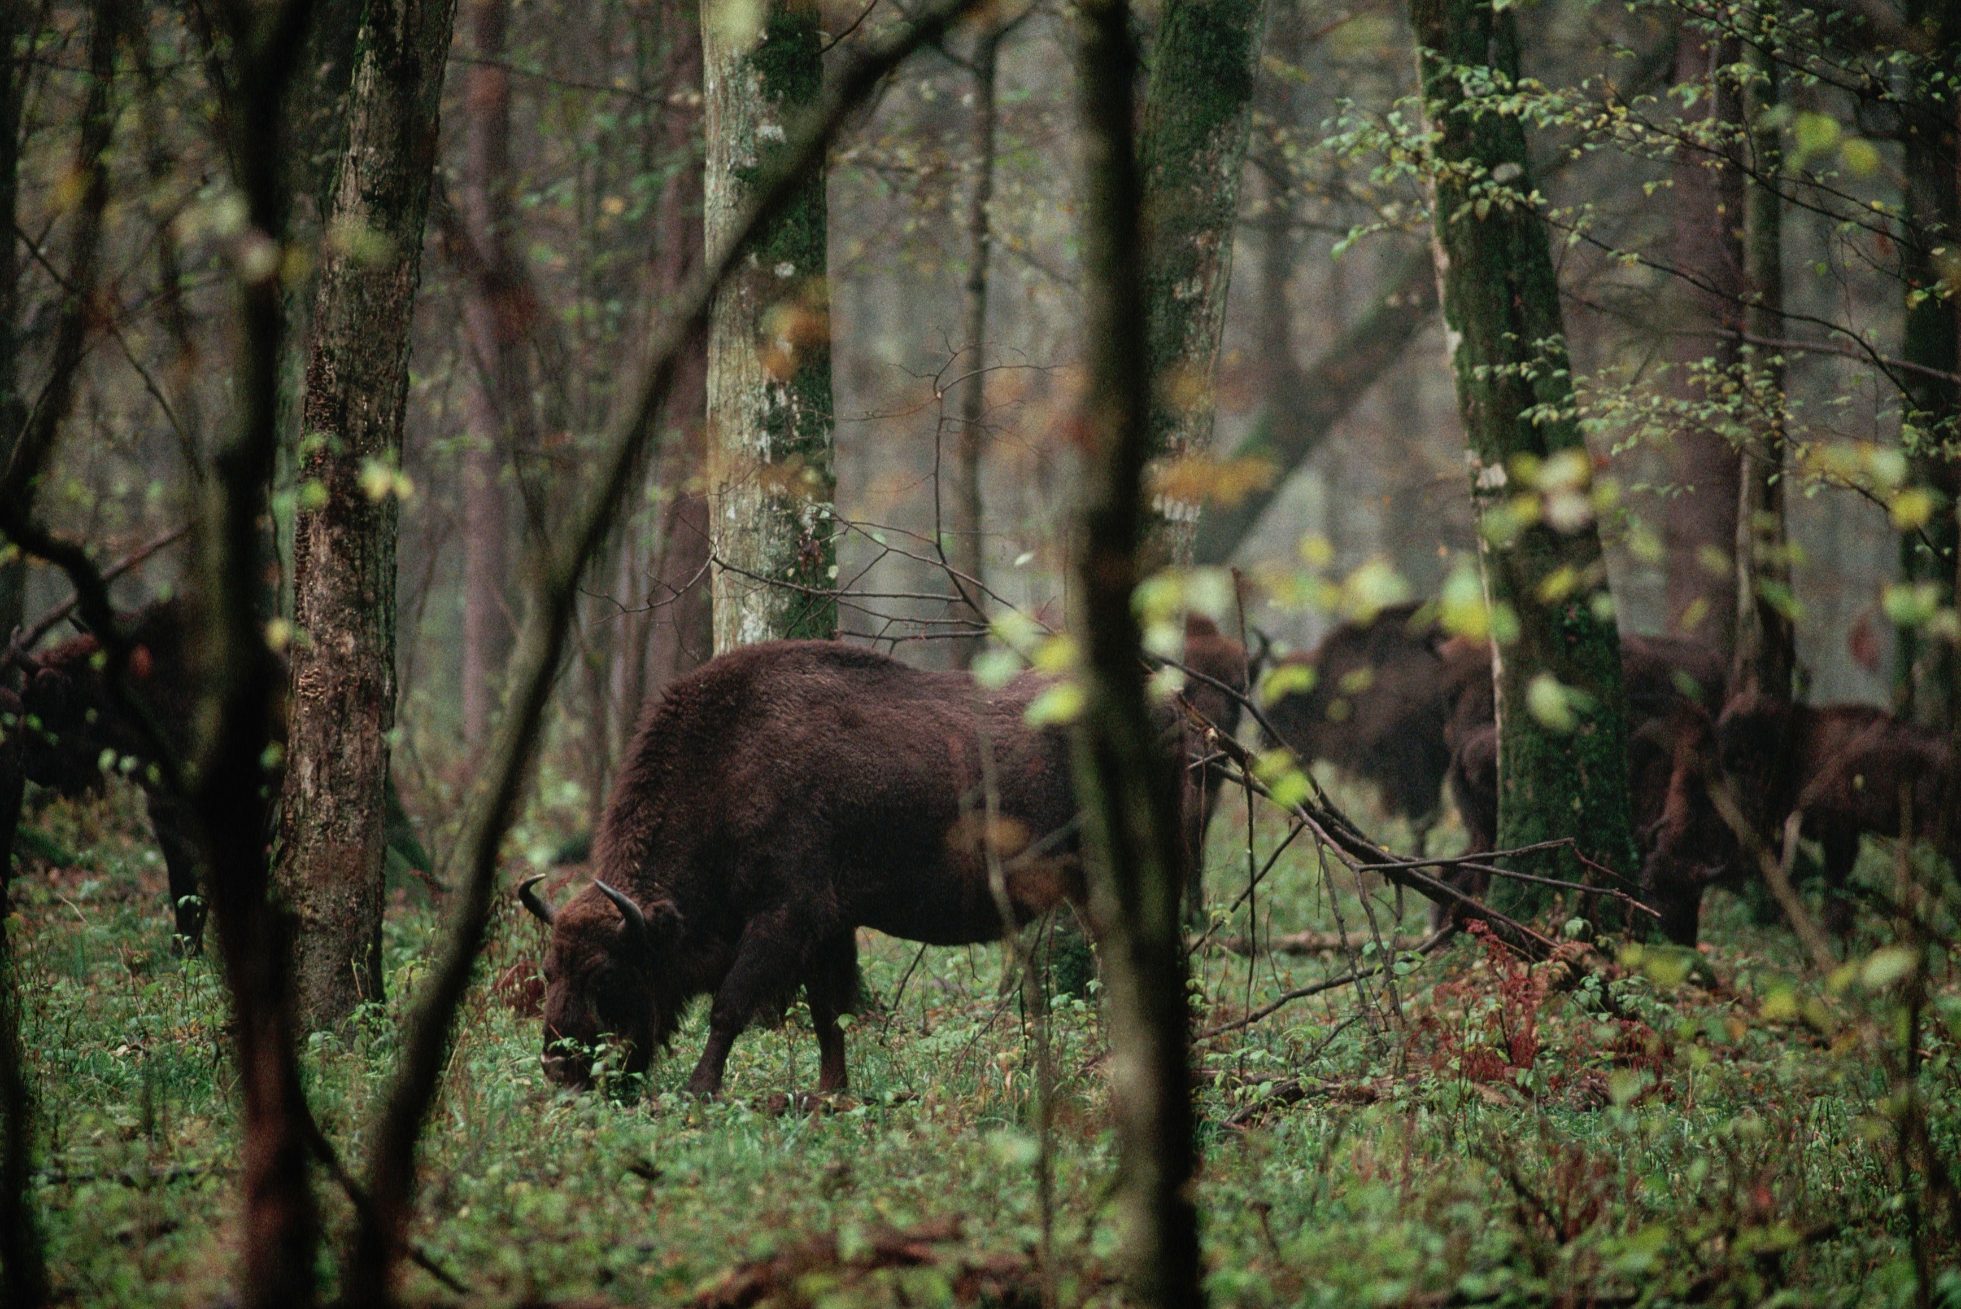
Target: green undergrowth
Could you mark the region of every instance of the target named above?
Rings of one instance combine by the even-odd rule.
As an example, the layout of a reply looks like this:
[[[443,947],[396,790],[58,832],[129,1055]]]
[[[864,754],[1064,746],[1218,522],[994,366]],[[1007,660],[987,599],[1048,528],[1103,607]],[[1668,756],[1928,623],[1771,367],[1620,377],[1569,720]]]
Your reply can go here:
[[[1592,1304],[1910,1305],[1914,1288],[1888,1070],[1850,1020],[1877,1013],[1892,975],[1875,963],[1839,993],[1806,984],[1792,939],[1725,900],[1710,906],[1707,947],[1696,959],[1656,950],[1631,969],[1595,959],[1524,968],[1473,938],[1424,959],[1394,953],[1394,938],[1422,933],[1423,903],[1334,877],[1303,844],[1281,858],[1252,901],[1261,936],[1374,928],[1384,939],[1307,954],[1242,954],[1208,945],[1197,957],[1194,1009],[1204,1173],[1199,1184],[1211,1294],[1219,1305]],[[539,1073],[537,1019],[518,1011],[543,938],[534,921],[506,912],[467,1008],[426,1140],[417,1248],[468,1293],[412,1268],[404,1289],[416,1302],[681,1304],[748,1263],[814,1241],[829,1254],[775,1288],[780,1304],[1038,1303],[1045,1276],[1058,1304],[1115,1303],[1112,1168],[1096,999],[1058,1001],[1050,1020],[1054,1116],[1046,1143],[1038,1123],[1039,1047],[1000,948],[930,950],[867,934],[863,943],[870,1003],[849,1031],[853,1094],[814,1108],[796,1098],[817,1076],[803,1011],[738,1043],[724,1102],[698,1103],[679,1092],[702,1036],[698,1013],[643,1087],[577,1097],[549,1090]],[[60,1299],[74,1305],[221,1303],[236,1252],[234,1077],[215,962],[172,955],[157,863],[130,814],[109,827],[56,806],[37,815],[40,828],[84,857],[76,868],[27,867],[14,920],[38,1115],[34,1194]],[[328,1134],[356,1167],[392,1064],[405,1002],[434,953],[436,912],[403,894],[387,925],[390,999],[305,1050],[312,1102]],[[1944,1159],[1957,1158],[1953,976],[1937,971],[1921,1045],[1929,1130]],[[1210,897],[1223,907],[1246,887],[1245,814],[1229,799],[1212,836]],[[1245,1028],[1217,1030],[1295,988],[1382,963],[1386,973],[1290,1003]],[[325,1285],[349,1209],[323,1176]],[[925,1256],[886,1268],[880,1241],[891,1229],[918,1233]],[[1957,1295],[1950,1241],[1929,1243],[1939,1293]],[[1248,933],[1244,908],[1215,927],[1214,942]],[[1884,940],[1856,942],[1854,960],[1884,958]],[[1262,824],[1254,843],[1261,859],[1282,833]]]

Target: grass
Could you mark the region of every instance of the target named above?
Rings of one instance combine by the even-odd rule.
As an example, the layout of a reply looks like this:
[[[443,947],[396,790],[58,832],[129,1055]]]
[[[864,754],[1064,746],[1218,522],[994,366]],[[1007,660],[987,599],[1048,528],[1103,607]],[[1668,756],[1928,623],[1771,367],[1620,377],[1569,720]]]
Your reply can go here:
[[[1527,971],[1467,940],[1376,985],[1330,991],[1200,1045],[1198,1096],[1205,1167],[1199,1186],[1211,1291],[1219,1305],[1588,1304],[1908,1305],[1913,1295],[1885,1069],[1825,1011],[1880,1005],[1885,992],[1794,990],[1799,955],[1787,935],[1724,903],[1712,907],[1705,969],[1666,954],[1575,986],[1558,964]],[[860,1274],[834,1265],[793,1286],[807,1303],[935,1304],[983,1295],[961,1269],[1009,1257],[1026,1270],[1046,1240],[1059,1303],[1114,1303],[1111,1172],[1096,1005],[1061,999],[1054,1010],[1055,1126],[1046,1152],[1037,1130],[1034,1050],[999,949],[931,950],[867,935],[866,982],[877,1003],[848,1033],[854,1094],[816,1112],[783,1112],[788,1096],[815,1084],[815,1050],[803,1014],[737,1044],[726,1102],[697,1103],[679,1092],[702,1036],[698,1014],[637,1096],[564,1095],[546,1088],[537,1065],[538,1025],[506,1004],[494,982],[537,958],[541,929],[517,912],[504,917],[467,1011],[428,1137],[417,1245],[482,1303],[590,1297],[613,1303],[680,1303],[741,1265],[816,1238],[850,1259],[884,1229],[959,1222],[922,1265]],[[125,796],[107,817],[53,807],[39,821],[82,865],[28,870],[15,923],[39,1116],[35,1195],[61,1300],[78,1305],[183,1305],[222,1302],[235,1254],[233,1075],[225,1054],[225,1000],[211,961],[171,954],[158,863]],[[405,996],[432,952],[435,912],[403,899],[387,927],[391,993],[343,1038],[314,1038],[305,1057],[318,1116],[350,1162],[362,1158],[364,1126],[386,1084]],[[1282,860],[1256,900],[1263,932],[1355,927],[1372,911],[1382,932],[1419,930],[1422,904],[1329,887],[1305,848]],[[1289,989],[1351,968],[1347,957],[1205,954],[1199,959],[1195,1024],[1205,1030]],[[1961,1104],[1954,1092],[1955,981],[1940,973],[1923,1078],[1935,1140],[1955,1159]],[[1244,886],[1243,814],[1229,805],[1214,830],[1214,899]],[[406,1284],[411,1298],[445,1304],[459,1298],[418,1268]],[[334,1241],[348,1231],[348,1207],[324,1180],[319,1191]],[[1951,1245],[1937,1244],[1943,1292],[1961,1297]],[[1053,1219],[1046,1228],[1037,1177],[1045,1162],[1054,1179]]]

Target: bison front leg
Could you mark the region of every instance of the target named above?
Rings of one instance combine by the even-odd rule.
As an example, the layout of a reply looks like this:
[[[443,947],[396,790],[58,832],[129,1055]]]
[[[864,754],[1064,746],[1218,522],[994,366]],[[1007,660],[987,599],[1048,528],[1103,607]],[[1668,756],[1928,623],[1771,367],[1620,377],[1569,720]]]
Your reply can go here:
[[[199,858],[192,817],[183,802],[145,788],[146,807],[156,839],[165,860],[170,900],[174,917],[176,946],[182,953],[195,954],[200,948],[207,909],[199,883]]]
[[[763,1012],[782,1002],[804,978],[813,947],[808,923],[800,923],[788,910],[777,910],[751,918],[740,937],[732,965],[713,997],[708,1039],[687,1084],[687,1091],[698,1096],[714,1096],[721,1091],[726,1063],[736,1038]]]

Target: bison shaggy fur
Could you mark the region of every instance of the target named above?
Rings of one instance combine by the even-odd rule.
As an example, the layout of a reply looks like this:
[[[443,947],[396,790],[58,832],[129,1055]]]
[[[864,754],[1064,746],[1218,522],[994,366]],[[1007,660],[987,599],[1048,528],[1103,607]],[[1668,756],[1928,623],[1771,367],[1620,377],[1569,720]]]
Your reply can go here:
[[[857,1000],[857,927],[940,946],[983,942],[1058,905],[1084,901],[1067,731],[1029,726],[1024,712],[1047,682],[1026,676],[997,691],[984,689],[965,673],[922,670],[836,641],[762,643],[723,655],[672,685],[641,719],[594,839],[593,883],[555,912],[527,899],[553,925],[544,965],[545,1070],[554,1081],[582,1087],[592,1079],[591,1049],[610,1039],[628,1073],[642,1071],[669,1040],[691,999],[711,995],[708,1038],[687,1085],[695,1094],[717,1093],[732,1044],[751,1022],[780,1013],[800,987],[807,999],[820,1051],[820,1091],[847,1083],[840,1018]]]

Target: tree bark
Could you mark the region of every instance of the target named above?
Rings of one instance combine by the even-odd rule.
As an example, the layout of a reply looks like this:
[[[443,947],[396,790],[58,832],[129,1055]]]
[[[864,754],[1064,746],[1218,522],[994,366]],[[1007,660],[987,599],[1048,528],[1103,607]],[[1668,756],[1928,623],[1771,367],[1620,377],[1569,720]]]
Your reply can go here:
[[[36,1309],[48,1299],[49,1287],[31,1188],[34,1102],[20,1038],[19,990],[9,917],[13,848],[24,786],[19,757],[18,723],[0,717],[0,1299],[19,1309]],[[26,419],[26,406],[19,391],[18,342],[20,266],[15,238],[20,158],[20,113],[30,68],[18,47],[27,37],[24,6],[0,6],[0,470],[6,469]],[[0,563],[0,633],[14,633],[22,620],[24,559]],[[21,708],[0,686],[0,710]]]
[[[1784,504],[1785,421],[1784,362],[1776,353],[1754,345],[1746,355],[1758,429],[1741,452],[1736,537],[1735,633],[1728,689],[1731,698],[1759,696],[1786,701],[1794,692],[1795,638],[1790,615],[1791,578]],[[1744,110],[1754,171],[1744,195],[1744,260],[1748,297],[1743,316],[1745,333],[1759,342],[1783,336],[1782,210],[1775,182],[1782,165],[1775,111],[1778,99],[1778,65],[1756,41],[1745,52],[1750,74],[1744,90]]]
[[[508,450],[537,448],[525,334],[535,312],[535,301],[511,241],[513,222],[509,74],[502,65],[509,17],[509,0],[470,0],[464,14],[478,58],[464,73],[465,162],[459,197],[461,227],[469,249],[462,324],[474,367],[467,402],[471,431],[462,463],[464,572],[460,687],[462,736],[466,748],[477,749],[487,741],[498,677],[511,648],[506,544],[510,525],[502,481]]]
[[[1513,11],[1484,0],[1411,0],[1426,118],[1437,136],[1433,186],[1438,278],[1459,410],[1466,430],[1486,599],[1516,617],[1517,639],[1494,648],[1494,680],[1500,741],[1500,846],[1515,847],[1570,836],[1590,858],[1630,874],[1634,865],[1627,782],[1625,703],[1611,591],[1589,499],[1591,465],[1576,422],[1558,290],[1542,224],[1534,211],[1525,136],[1520,120],[1470,104],[1460,70],[1482,71],[1501,87],[1518,80],[1518,46]],[[1565,521],[1551,511],[1516,531],[1505,523],[1515,495],[1537,496],[1551,510],[1551,491],[1530,481],[1535,463],[1560,455],[1571,479]],[[1541,888],[1507,881],[1494,889],[1494,907],[1510,912],[1543,908]]]
[[[837,628],[837,604],[825,594],[836,585],[831,369],[825,180],[821,169],[801,186],[796,201],[770,223],[716,297],[708,344],[707,408],[710,437],[714,639],[717,652],[776,637],[831,637]],[[766,0],[760,36],[753,46],[724,29],[722,12],[704,5],[703,32],[706,146],[705,225],[708,250],[718,253],[758,182],[779,161],[796,120],[818,104],[822,86],[819,14],[813,0]]]
[[[989,279],[992,238],[990,206],[994,184],[997,118],[996,89],[1000,31],[991,25],[977,39],[972,59],[975,90],[971,148],[975,179],[968,199],[967,230],[968,259],[964,293],[962,349],[970,353],[968,373],[961,390],[953,513],[945,537],[954,570],[962,576],[950,580],[959,601],[954,611],[984,625],[988,619],[976,584],[984,583],[986,561],[983,509]],[[984,636],[978,633],[955,643],[954,660],[963,667],[985,646]]]
[[[1224,564],[1253,532],[1281,494],[1287,479],[1325,440],[1330,431],[1398,360],[1437,306],[1436,275],[1428,252],[1413,252],[1394,266],[1386,279],[1390,289],[1330,344],[1316,361],[1287,382],[1289,393],[1277,399],[1268,417],[1233,450],[1233,459],[1260,459],[1273,465],[1273,476],[1236,503],[1210,505],[1197,522],[1195,559],[1204,564]]]
[[[1112,1089],[1119,1153],[1118,1209],[1129,1291],[1137,1303],[1153,1306],[1202,1305],[1196,1208],[1191,1193],[1195,1168],[1180,877],[1185,850],[1177,819],[1178,774],[1159,746],[1146,701],[1132,593],[1141,576],[1148,523],[1143,482],[1151,453],[1149,345],[1139,327],[1145,322],[1139,223],[1142,195],[1131,130],[1135,62],[1126,0],[1087,0],[1081,7],[1080,92],[1086,139],[1084,340],[1088,343],[1088,392],[1079,427],[1084,439],[1083,486],[1072,544],[1072,566],[1083,646],[1085,706],[1075,739],[1075,767],[1092,867],[1092,903],[1101,928],[1111,1027]]]
[[[1698,370],[1725,380],[1733,376],[1739,355],[1740,307],[1746,298],[1740,227],[1744,208],[1742,174],[1732,161],[1685,148],[1672,169],[1673,263],[1696,279],[1683,284],[1683,327],[1671,345],[1671,389],[1686,411],[1696,412],[1715,400]],[[1666,630],[1728,648],[1734,625],[1734,559],[1739,488],[1738,460],[1733,442],[1717,427],[1690,421],[1677,428],[1667,449],[1670,477],[1677,491],[1661,511],[1666,593]],[[1701,87],[1705,123],[1717,127],[1742,121],[1735,79],[1723,72],[1741,56],[1735,38],[1713,42],[1684,23],[1676,33],[1676,83]]]
[[[1961,104],[1950,88],[1952,71],[1961,57],[1961,5],[1954,0],[1908,0],[1905,20],[1924,44],[1924,60],[1909,72],[1916,94],[1902,114],[1907,229],[1900,243],[1905,298],[1902,355],[1910,362],[1950,376],[1961,369],[1961,300],[1942,290],[1943,270],[1937,248],[1951,263],[1961,232],[1961,145],[1957,141],[1957,111]],[[1901,572],[1904,583],[1933,582],[1943,607],[1956,604],[1955,572],[1961,535],[1953,510],[1961,506],[1961,463],[1950,448],[1956,437],[1958,387],[1946,378],[1916,372],[1907,376],[1907,443],[1915,481],[1937,492],[1943,504],[1921,533],[1902,538]],[[1896,679],[1901,713],[1961,728],[1961,696],[1953,690],[1961,669],[1953,642],[1904,627],[1899,630]]]
[[[439,96],[454,11],[453,0],[383,0],[364,13],[348,110],[347,145],[339,165],[314,305],[303,415],[301,472],[325,497],[297,515],[293,553],[295,620],[299,633],[291,657],[291,708],[276,878],[299,920],[294,963],[298,1015],[310,1027],[334,1024],[382,993],[380,947],[385,841],[385,791],[395,704],[395,546],[409,337],[436,141]]]
[[[1264,18],[1264,0],[1191,0],[1166,6],[1154,48],[1140,140],[1145,206],[1146,307],[1153,386],[1148,418],[1152,454],[1162,467],[1210,454],[1215,414],[1214,377],[1228,293],[1238,202]],[[1154,498],[1151,534],[1156,562],[1189,565],[1193,560],[1200,506],[1177,501],[1167,491]]]

